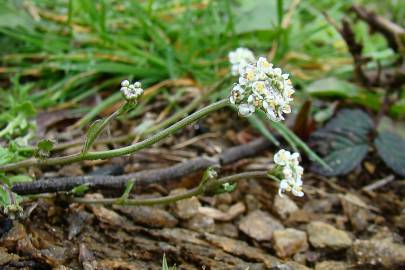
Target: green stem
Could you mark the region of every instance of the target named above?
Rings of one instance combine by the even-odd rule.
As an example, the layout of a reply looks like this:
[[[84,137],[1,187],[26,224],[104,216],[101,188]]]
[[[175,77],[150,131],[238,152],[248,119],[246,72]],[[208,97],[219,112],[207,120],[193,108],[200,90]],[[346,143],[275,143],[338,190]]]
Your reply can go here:
[[[125,142],[130,141],[137,137],[144,138],[147,136],[176,122],[187,115],[194,110],[214,92],[220,88],[230,77],[226,75],[224,78],[211,87],[206,91],[192,100],[187,106],[181,109],[168,118],[162,121],[155,124],[141,133],[136,132],[112,138],[105,138],[97,140],[93,145],[102,144],[106,144],[121,143]],[[72,141],[55,145],[52,150],[53,151],[63,150],[67,148],[79,146],[85,142],[81,139],[77,139]],[[17,149],[21,152],[33,152],[37,149],[34,147],[25,147]]]
[[[110,205],[117,204],[117,200],[121,204],[127,205],[136,206],[144,205],[149,206],[161,204],[168,204],[195,196],[201,195],[212,190],[219,185],[227,183],[234,182],[244,179],[249,178],[268,178],[269,176],[267,171],[252,171],[233,175],[214,180],[209,181],[194,188],[184,192],[184,193],[155,198],[139,199],[128,199],[123,203],[119,201],[119,198],[87,199],[89,198],[73,198],[72,201],[77,203],[88,204],[99,204]]]
[[[224,99],[212,104],[211,104],[188,116],[177,122],[171,126],[161,131],[142,141],[129,146],[107,151],[103,151],[73,154],[68,156],[59,157],[42,160],[34,158],[18,162],[0,166],[0,171],[8,171],[33,166],[58,165],[88,160],[106,159],[131,154],[150,146],[163,139],[192,123],[204,117],[213,112],[230,105],[228,99]]]

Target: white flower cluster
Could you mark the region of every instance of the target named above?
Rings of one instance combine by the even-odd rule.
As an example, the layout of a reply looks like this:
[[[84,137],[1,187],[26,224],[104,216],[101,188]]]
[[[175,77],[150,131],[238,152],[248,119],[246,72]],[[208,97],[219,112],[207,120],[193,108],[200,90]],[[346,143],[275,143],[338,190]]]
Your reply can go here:
[[[239,48],[234,51],[231,51],[228,55],[229,61],[232,65],[231,70],[232,75],[238,75],[239,73],[240,68],[242,68],[249,64],[250,64],[254,63],[256,59],[255,58],[254,54],[249,49],[245,48]]]
[[[125,80],[121,82],[121,88],[120,90],[124,97],[127,101],[136,101],[139,96],[143,94],[144,90],[141,88],[141,84],[140,82],[136,82],[133,84],[129,84],[131,83],[127,80]]]
[[[254,113],[257,108],[265,112],[271,120],[276,121],[284,120],[283,113],[290,113],[291,111],[290,102],[293,100],[291,95],[295,92],[288,74],[283,74],[281,68],[273,68],[273,65],[267,61],[264,57],[260,57],[255,64],[247,64],[239,68],[239,81],[237,85],[236,83],[231,91],[230,100],[231,103],[237,105],[239,114],[243,116],[248,116]]]
[[[277,165],[281,166],[284,177],[281,181],[279,187],[279,195],[281,196],[284,191],[292,192],[296,196],[300,197],[304,196],[304,192],[302,191],[302,187],[303,183],[302,180],[303,168],[299,164],[299,153],[294,153],[292,154],[288,151],[282,149],[277,152],[274,157],[274,161]]]

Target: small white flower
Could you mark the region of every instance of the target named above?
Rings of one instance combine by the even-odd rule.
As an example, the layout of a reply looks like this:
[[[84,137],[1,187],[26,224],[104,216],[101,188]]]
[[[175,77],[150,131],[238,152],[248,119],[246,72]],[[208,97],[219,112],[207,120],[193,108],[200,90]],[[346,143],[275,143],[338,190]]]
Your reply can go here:
[[[134,101],[138,99],[138,97],[142,95],[144,91],[141,87],[141,83],[140,82],[136,82],[133,84],[129,84],[131,83],[127,80],[125,80],[121,82],[121,86],[120,90],[124,97],[127,101]]]
[[[290,152],[283,149],[280,149],[274,156],[274,162],[278,165],[285,166],[289,162],[291,158],[291,154]]]
[[[263,103],[263,99],[262,96],[254,94],[253,94],[248,97],[248,104],[252,105],[256,108],[260,108],[261,107]]]
[[[128,87],[130,84],[131,83],[127,80],[125,80],[121,82],[121,86],[124,87]]]
[[[274,157],[274,162],[278,165],[282,167],[283,180],[280,182],[279,189],[279,193],[281,197],[284,191],[291,192],[295,196],[301,197],[304,196],[304,192],[302,191],[302,187],[303,183],[302,180],[303,168],[299,164],[299,153],[292,153],[292,154],[288,151],[282,149],[276,153]]]
[[[268,90],[264,81],[256,81],[252,84],[253,92],[259,95],[265,95],[266,91],[268,91]]]
[[[240,74],[239,80],[239,84],[245,86],[251,86],[253,82],[255,82],[257,75],[257,68],[254,66],[249,64],[245,66],[240,68],[239,72]]]
[[[231,64],[232,65],[231,70],[232,75],[238,75],[240,69],[247,65],[247,64],[252,63],[256,60],[254,55],[249,49],[245,48],[239,48],[234,51],[231,51],[228,55],[229,60]]]
[[[282,195],[285,190],[288,191],[291,189],[291,188],[287,180],[285,179],[284,179],[280,182],[279,186],[279,190],[278,192],[281,197],[283,197],[283,195]]]
[[[257,109],[264,111],[272,121],[278,121],[284,120],[284,114],[292,113],[290,104],[294,90],[290,80],[289,79],[289,74],[283,74],[281,68],[273,68],[273,65],[267,61],[264,57],[260,57],[255,63],[251,62],[245,62],[248,64],[239,65],[239,78],[237,88],[234,87],[229,98],[231,103],[237,106],[244,104],[239,110],[241,115],[249,115]],[[229,54],[232,63],[236,63],[237,55],[236,51]]]
[[[244,96],[244,89],[238,84],[236,84],[233,88],[231,92],[230,101],[232,104],[236,104],[243,100]]]
[[[271,73],[272,71],[273,64],[269,63],[266,58],[262,57],[259,57],[259,58],[256,65],[259,70],[260,71],[266,74],[267,73]]]
[[[246,117],[252,115],[255,111],[255,107],[253,105],[247,104],[239,104],[238,107],[238,111],[240,115]]]

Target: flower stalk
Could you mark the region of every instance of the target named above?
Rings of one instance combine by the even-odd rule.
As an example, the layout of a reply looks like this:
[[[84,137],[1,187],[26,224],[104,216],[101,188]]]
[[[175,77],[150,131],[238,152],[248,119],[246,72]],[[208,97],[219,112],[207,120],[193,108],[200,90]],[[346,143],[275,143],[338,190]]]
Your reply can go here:
[[[204,194],[213,192],[219,186],[229,183],[234,183],[241,180],[246,179],[253,178],[258,179],[262,178],[264,179],[269,178],[268,171],[254,171],[250,172],[246,172],[224,177],[207,181],[202,181],[201,184],[194,188],[179,194],[170,195],[156,198],[136,199],[127,199],[123,202],[118,199],[120,198],[102,198],[98,199],[82,198],[72,198],[72,202],[84,204],[94,204],[113,205],[115,204],[135,206],[150,206],[162,204],[169,204],[181,200]]]
[[[0,171],[9,171],[32,166],[43,166],[60,165],[87,160],[109,159],[110,158],[131,154],[148,147],[171,135],[198,120],[205,117],[211,113],[230,106],[229,99],[224,99],[207,106],[186,117],[165,129],[142,141],[129,146],[111,150],[82,153],[78,153],[66,156],[46,159],[42,159],[33,158],[19,162],[4,165],[0,166]]]

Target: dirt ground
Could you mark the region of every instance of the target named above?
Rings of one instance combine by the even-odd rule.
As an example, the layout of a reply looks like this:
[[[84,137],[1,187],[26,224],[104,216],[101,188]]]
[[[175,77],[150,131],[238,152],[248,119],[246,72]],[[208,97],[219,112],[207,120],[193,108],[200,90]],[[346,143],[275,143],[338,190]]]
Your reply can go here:
[[[380,164],[369,158],[355,172],[343,178],[326,178],[306,171],[304,179],[305,196],[301,198],[277,195],[277,184],[270,181],[246,179],[239,183],[236,191],[212,197],[195,197],[166,206],[146,207],[83,205],[71,203],[62,195],[50,198],[41,198],[24,204],[25,217],[14,221],[1,216],[0,269],[161,269],[162,258],[165,253],[170,266],[175,264],[180,269],[337,269],[401,269],[405,264],[405,248],[403,238],[405,226],[404,197],[404,180],[393,175]],[[210,118],[198,124],[199,128],[210,126],[202,131],[193,126],[187,129],[178,136],[166,140],[157,147],[137,153],[131,157],[114,159],[106,162],[89,162],[35,172],[45,176],[78,176],[97,171],[107,174],[118,168],[123,173],[165,167],[203,154],[212,155],[230,146],[245,143],[258,136],[247,128],[234,133],[238,128],[220,124],[229,131],[216,129],[215,125],[209,125],[214,120]],[[222,168],[220,173],[224,175],[237,172],[268,168],[272,162],[273,149],[264,152],[254,158],[244,159]],[[195,174],[180,179],[174,179],[170,185],[154,185],[149,192],[131,196],[143,197],[165,195],[196,184],[202,176]],[[86,197],[117,196],[117,192],[96,190],[87,193]],[[223,122],[228,117],[216,115],[216,123]],[[309,169],[309,164],[304,161],[304,167]]]

